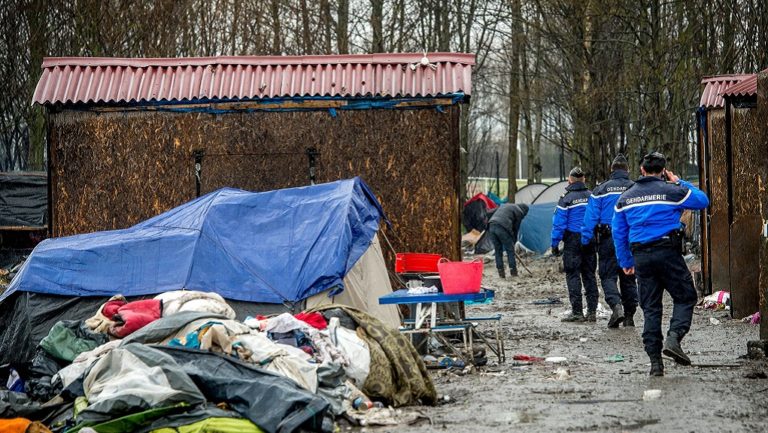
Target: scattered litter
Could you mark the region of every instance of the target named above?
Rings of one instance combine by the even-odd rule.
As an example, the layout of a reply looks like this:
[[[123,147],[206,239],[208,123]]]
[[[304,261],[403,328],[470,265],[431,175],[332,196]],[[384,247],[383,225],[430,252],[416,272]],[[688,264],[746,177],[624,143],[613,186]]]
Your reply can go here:
[[[562,304],[562,302],[560,298],[554,297],[547,297],[549,298],[535,300],[531,302],[531,304],[538,305],[551,305]]]
[[[712,316],[709,320],[710,324],[714,325],[718,325],[722,323],[717,319],[713,317]]]
[[[725,309],[729,309],[730,301],[730,293],[726,291],[718,291],[710,295],[703,298],[699,305],[702,308],[707,309],[720,310]]]
[[[553,372],[556,380],[567,380],[571,377],[569,369],[564,367],[559,367]]]
[[[578,340],[583,343],[584,343],[588,341],[588,339],[583,337]]]
[[[461,359],[457,357],[442,356],[438,358],[433,356],[427,355],[422,358],[425,364],[429,368],[457,368],[462,369],[466,366],[465,362]]]
[[[417,410],[407,410],[388,408],[375,408],[362,412],[348,413],[347,415],[356,421],[361,426],[383,426],[406,425],[413,424],[421,420],[430,420],[425,414]]]
[[[749,316],[745,317],[741,320],[742,322],[749,323],[753,325],[760,324],[761,318],[760,312],[759,311]]]
[[[534,362],[540,362],[545,360],[545,358],[541,357],[534,356],[522,354],[518,354],[513,356],[513,360],[517,361]]]
[[[615,354],[611,356],[605,358],[605,361],[611,363],[623,362],[625,360],[624,359],[623,355],[619,354]]]
[[[648,389],[650,390],[645,390],[643,394],[643,400],[646,401],[655,400],[660,398],[662,394],[662,391],[658,389]]]
[[[429,287],[419,286],[417,287],[412,287],[407,289],[407,293],[410,294],[420,294],[437,293],[438,291],[437,287],[433,286]]]
[[[567,358],[565,357],[547,357],[546,359],[545,357],[545,362],[556,363],[562,363],[567,361]]]

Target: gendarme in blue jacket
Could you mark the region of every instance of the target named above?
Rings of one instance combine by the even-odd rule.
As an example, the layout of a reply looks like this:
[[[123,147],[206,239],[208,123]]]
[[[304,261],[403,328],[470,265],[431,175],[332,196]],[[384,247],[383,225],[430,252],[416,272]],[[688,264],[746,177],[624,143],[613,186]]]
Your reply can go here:
[[[612,172],[609,180],[598,185],[593,191],[590,197],[585,213],[584,222],[581,234],[581,241],[584,246],[588,244],[593,240],[595,228],[598,224],[605,225],[611,225],[615,207],[620,195],[635,183],[630,180],[628,172],[624,170],[617,170]]]
[[[581,233],[586,208],[591,192],[583,182],[575,182],[566,186],[566,193],[560,198],[554,214],[551,246],[556,247],[563,238],[566,230],[577,233]]]
[[[630,248],[630,243],[648,243],[659,239],[673,231],[681,227],[680,219],[683,209],[704,209],[710,204],[706,195],[692,184],[683,180],[675,184],[667,182],[657,176],[646,176],[638,179],[633,186],[626,190],[620,197],[616,205],[615,212],[612,222],[612,231],[616,253],[621,268],[629,268],[634,267],[634,261]]]

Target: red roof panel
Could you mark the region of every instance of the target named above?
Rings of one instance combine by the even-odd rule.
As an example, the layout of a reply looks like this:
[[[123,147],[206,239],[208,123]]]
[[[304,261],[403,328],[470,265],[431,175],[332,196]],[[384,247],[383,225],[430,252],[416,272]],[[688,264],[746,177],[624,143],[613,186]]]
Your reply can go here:
[[[709,77],[706,77],[700,82],[705,86],[700,100],[700,106],[707,108],[720,108],[724,107],[724,101],[721,94],[731,87],[749,77],[749,74],[735,74],[731,75],[725,75]]]
[[[757,96],[758,74],[752,74],[735,85],[729,87],[720,93],[721,96]],[[761,71],[762,74],[768,72],[768,69]]]
[[[403,97],[434,96],[459,93],[471,94],[471,68],[474,64],[474,55],[458,53],[427,53],[428,64],[421,64],[424,54],[384,54],[328,56],[278,56],[138,59],[116,58],[45,58],[42,65],[43,73],[37,85],[32,103],[46,104],[63,103],[96,103],[174,101],[210,99],[240,99],[319,96],[354,97],[359,96],[396,96]]]

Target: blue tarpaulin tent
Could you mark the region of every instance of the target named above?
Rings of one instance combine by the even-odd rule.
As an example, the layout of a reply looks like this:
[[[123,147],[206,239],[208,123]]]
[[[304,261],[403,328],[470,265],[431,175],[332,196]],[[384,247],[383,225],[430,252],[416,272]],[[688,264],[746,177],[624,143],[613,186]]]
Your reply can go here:
[[[521,223],[519,231],[519,242],[526,248],[534,252],[541,254],[545,253],[550,248],[552,225],[552,219],[557,203],[538,203],[530,205],[528,213]]]
[[[47,240],[37,246],[0,300],[20,291],[69,296],[109,296],[119,293],[129,297],[154,294],[180,289],[213,291],[228,299],[264,303],[295,302],[335,287],[343,288],[342,279],[369,247],[378,229],[383,212],[375,196],[360,178],[318,185],[259,193],[223,188],[127,229],[86,234]]]

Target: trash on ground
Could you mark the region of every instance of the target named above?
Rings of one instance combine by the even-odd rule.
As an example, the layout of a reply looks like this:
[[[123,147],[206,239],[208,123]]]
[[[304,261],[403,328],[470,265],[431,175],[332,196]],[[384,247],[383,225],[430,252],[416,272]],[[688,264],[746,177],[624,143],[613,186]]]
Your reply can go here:
[[[749,316],[743,318],[741,321],[747,323],[754,325],[760,324],[761,318],[760,312],[759,311]]]
[[[715,325],[719,325],[721,324],[720,320],[717,319],[713,317],[712,316],[709,320],[710,324]]]
[[[730,309],[730,292],[726,291],[718,291],[714,293],[705,297],[700,301],[699,306],[700,308],[716,310]]]
[[[545,362],[556,363],[562,363],[567,361],[567,358],[565,357],[559,357],[555,356],[557,357],[549,357],[545,358]]]
[[[553,372],[556,380],[567,380],[571,377],[569,369],[564,367],[559,367]]]
[[[650,390],[645,390],[643,394],[643,400],[646,401],[655,400],[660,398],[662,394],[662,390],[656,389],[648,389]]]
[[[546,358],[529,355],[523,354],[518,354],[513,356],[513,360],[517,361],[534,362],[540,362],[546,360],[544,359]]]
[[[624,360],[624,356],[620,354],[615,354],[605,358],[605,361],[611,363],[623,362]]]

